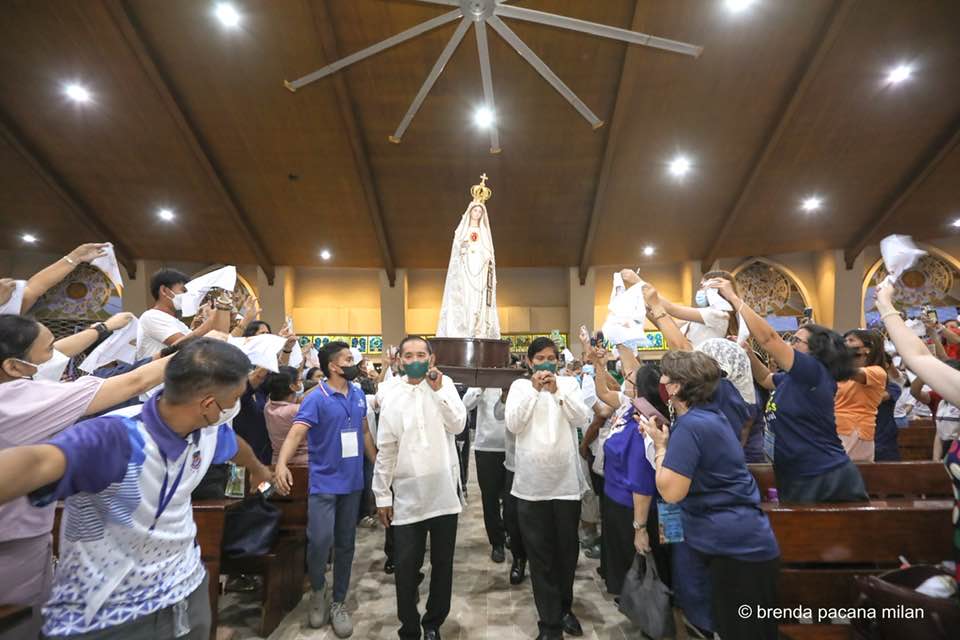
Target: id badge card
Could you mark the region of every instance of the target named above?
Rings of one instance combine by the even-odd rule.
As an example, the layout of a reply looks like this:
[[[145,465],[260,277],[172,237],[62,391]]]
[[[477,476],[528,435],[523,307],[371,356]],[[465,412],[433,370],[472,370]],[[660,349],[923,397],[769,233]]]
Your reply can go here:
[[[658,509],[659,531],[660,544],[669,544],[682,542],[684,539],[681,511],[679,504],[671,504],[658,499],[657,507]]]
[[[351,431],[341,431],[340,434],[341,438],[342,458],[351,458],[359,456],[359,447],[357,433],[357,430]]]
[[[774,462],[775,443],[775,434],[772,428],[768,425],[764,427],[763,436],[763,446],[764,454],[768,461],[772,463]]]

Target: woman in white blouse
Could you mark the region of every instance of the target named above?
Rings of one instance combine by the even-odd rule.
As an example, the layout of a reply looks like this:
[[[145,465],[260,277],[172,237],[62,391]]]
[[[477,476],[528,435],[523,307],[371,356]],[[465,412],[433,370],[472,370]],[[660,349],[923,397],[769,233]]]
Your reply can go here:
[[[571,610],[573,599],[573,583],[579,552],[578,528],[582,496],[587,487],[578,456],[577,427],[590,420],[591,412],[583,402],[581,390],[575,378],[556,376],[559,349],[549,337],[539,337],[532,342],[528,350],[528,363],[532,371],[531,377],[515,381],[510,388],[506,405],[506,428],[516,435],[516,470],[511,492],[517,499],[519,523],[528,558],[539,622],[539,640],[560,640],[564,633],[579,637],[583,632],[579,622]]]

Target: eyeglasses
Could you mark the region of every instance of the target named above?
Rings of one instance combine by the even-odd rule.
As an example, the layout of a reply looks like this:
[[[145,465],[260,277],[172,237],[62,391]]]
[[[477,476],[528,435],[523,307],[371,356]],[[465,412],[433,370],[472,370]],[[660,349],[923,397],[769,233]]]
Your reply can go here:
[[[809,346],[807,341],[802,339],[795,335],[788,337],[788,343],[792,345],[794,344],[801,343],[805,345]]]

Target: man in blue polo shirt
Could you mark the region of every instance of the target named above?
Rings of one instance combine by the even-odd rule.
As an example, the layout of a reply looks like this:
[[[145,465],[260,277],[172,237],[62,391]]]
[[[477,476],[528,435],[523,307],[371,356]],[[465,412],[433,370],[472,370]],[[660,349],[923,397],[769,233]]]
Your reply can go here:
[[[271,478],[269,470],[257,460],[250,447],[225,424],[236,414],[251,366],[247,357],[232,344],[201,337],[181,347],[166,366],[163,392],[149,399],[137,416],[102,416],[75,424],[44,444],[11,448],[0,452],[0,504],[28,493],[35,506],[66,499],[60,534],[60,556],[51,596],[43,610],[45,637],[152,639],[208,639],[211,621],[206,572],[195,540],[196,532],[190,496],[212,463],[235,462],[250,469],[254,485]]]
[[[308,505],[308,570],[313,591],[309,619],[310,627],[319,628],[330,622],[336,635],[341,638],[352,636],[353,626],[345,605],[355,547],[356,527],[364,481],[362,452],[373,462],[376,458],[376,450],[366,422],[367,400],[359,385],[351,383],[360,373],[348,343],[335,341],[327,344],[318,354],[320,366],[327,379],[305,398],[279,453],[276,470],[278,492],[287,494],[292,484],[292,475],[287,466],[306,434],[308,438],[310,493]],[[332,605],[325,582],[325,572],[331,546],[334,551]]]

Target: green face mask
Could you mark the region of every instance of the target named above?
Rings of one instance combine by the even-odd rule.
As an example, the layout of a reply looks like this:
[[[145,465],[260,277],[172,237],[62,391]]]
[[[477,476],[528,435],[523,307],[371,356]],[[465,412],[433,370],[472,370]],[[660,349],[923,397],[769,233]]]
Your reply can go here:
[[[424,378],[429,368],[429,361],[417,361],[404,365],[404,372],[407,377],[414,380]]]
[[[546,361],[534,365],[533,368],[534,371],[548,371],[555,374],[557,370],[557,366],[556,362]]]

